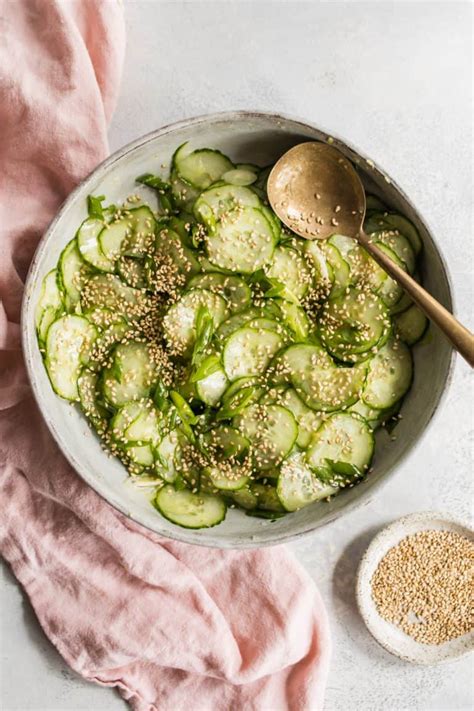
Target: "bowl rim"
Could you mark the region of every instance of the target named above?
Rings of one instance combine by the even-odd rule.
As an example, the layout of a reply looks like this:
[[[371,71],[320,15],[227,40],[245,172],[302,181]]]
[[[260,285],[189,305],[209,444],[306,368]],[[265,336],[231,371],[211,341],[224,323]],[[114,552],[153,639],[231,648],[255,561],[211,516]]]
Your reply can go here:
[[[167,124],[131,141],[115,151],[103,161],[77,185],[64,201],[39,241],[29,267],[23,293],[21,311],[21,338],[27,373],[36,403],[49,430],[63,454],[77,474],[106,502],[133,522],[156,535],[189,544],[230,549],[251,549],[292,542],[311,534],[342,516],[369,504],[377,492],[386,485],[397,469],[419,447],[445,400],[452,384],[455,360],[454,351],[451,347],[443,388],[429,419],[418,437],[386,472],[380,480],[374,483],[370,490],[324,520],[303,531],[273,535],[263,541],[250,538],[240,541],[232,541],[207,539],[199,535],[199,530],[186,529],[176,526],[176,531],[160,530],[140,521],[121,503],[105,496],[97,487],[93,477],[89,476],[87,470],[69,449],[61,434],[47,415],[47,411],[35,373],[31,344],[36,338],[34,326],[34,305],[31,298],[32,284],[46,248],[49,236],[55,229],[57,224],[75,201],[77,196],[85,187],[98,181],[116,163],[130,153],[163,136],[181,129],[191,128],[200,124],[263,118],[275,122],[290,122],[326,135],[326,139],[350,151],[366,162],[374,172],[391,184],[400,196],[410,205],[426,232],[430,235],[439,257],[448,288],[447,308],[453,312],[454,306],[452,281],[445,258],[429,225],[418,209],[398,184],[378,163],[345,139],[315,123],[289,114],[255,110],[233,110],[200,115]]]
[[[446,663],[455,659],[459,658],[472,651],[472,644],[463,649],[449,650],[442,654],[442,647],[450,642],[432,648],[435,652],[437,648],[441,653],[436,660],[426,660],[400,651],[396,643],[392,641],[392,637],[379,633],[376,625],[371,618],[366,600],[366,595],[370,595],[371,581],[369,571],[375,561],[377,567],[380,562],[390,549],[394,547],[406,537],[414,534],[409,529],[410,524],[416,524],[420,526],[419,530],[430,530],[429,525],[441,524],[441,530],[457,529],[459,534],[474,540],[474,528],[467,522],[444,511],[426,510],[403,515],[381,528],[368,545],[360,561],[357,569],[355,591],[358,610],[368,630],[376,642],[389,653],[407,662],[420,666],[433,666]],[[426,646],[413,639],[413,644],[421,650]],[[382,549],[377,554],[377,549],[380,544]],[[455,642],[461,638],[456,638],[451,642]]]

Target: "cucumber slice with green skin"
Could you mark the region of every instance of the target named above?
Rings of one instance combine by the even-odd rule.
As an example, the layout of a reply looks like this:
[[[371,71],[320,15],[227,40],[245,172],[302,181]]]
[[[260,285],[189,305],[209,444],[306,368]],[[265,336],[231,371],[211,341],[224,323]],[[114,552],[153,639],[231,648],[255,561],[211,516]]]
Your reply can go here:
[[[85,283],[91,272],[89,267],[82,258],[78,248],[76,239],[74,237],[64,249],[60,256],[58,264],[58,273],[59,277],[58,282],[59,286],[67,297],[67,301],[69,306],[68,310],[72,310],[79,301],[81,297],[81,292]]]
[[[402,287],[380,266],[372,258],[368,256],[365,277],[365,283],[369,285],[380,297],[389,309],[396,305],[401,298],[404,292]],[[392,260],[398,266],[405,271],[407,270],[406,264],[397,256],[393,250],[381,242],[377,242],[376,246]]]
[[[283,367],[286,367],[290,379],[297,394],[307,406],[314,410],[328,412],[347,407],[359,399],[366,376],[366,368],[360,366],[349,368],[336,366],[326,352],[319,345],[303,345],[293,346],[283,355]]]
[[[282,229],[282,223],[273,211],[265,203],[260,205],[260,209],[263,214],[268,221],[272,229],[276,244],[280,240]]]
[[[204,190],[213,183],[222,178],[223,174],[235,168],[229,158],[217,150],[206,149],[199,149],[192,152],[187,155],[183,155],[185,148],[177,150],[173,159],[173,164],[179,177],[186,183],[197,189]]]
[[[40,296],[35,311],[35,322],[38,338],[43,343],[46,338],[48,328],[63,309],[63,304],[61,292],[58,286],[57,277],[57,269],[52,269],[43,279]]]
[[[196,391],[199,398],[206,404],[215,407],[220,401],[223,394],[226,390],[228,385],[228,380],[224,371],[223,368],[220,368],[203,379],[196,381]]]
[[[226,172],[222,176],[222,180],[232,185],[239,186],[247,186],[252,184],[256,181],[258,176],[256,171],[247,168],[237,167]]]
[[[331,266],[333,277],[332,285],[330,294],[332,297],[342,294],[351,282],[349,265],[342,256],[339,250],[332,244],[328,242],[321,244],[321,248],[328,264]]]
[[[325,254],[319,245],[314,241],[306,241],[304,252],[308,262],[312,265],[313,285],[313,289],[314,295],[320,299],[326,298],[330,292],[335,279],[333,268],[328,261]]]
[[[45,362],[46,368],[54,391],[63,398],[72,401],[79,401],[79,394],[77,382],[82,368],[81,354],[87,350],[96,338],[97,332],[95,328],[86,318],[76,315],[67,315],[61,317],[52,323],[47,332]]]
[[[356,362],[364,359],[385,343],[390,335],[391,323],[387,308],[381,299],[374,293],[362,291],[349,287],[343,295],[330,299],[324,304],[319,321],[319,333],[324,345],[333,356],[344,362]]]
[[[267,367],[275,353],[281,348],[283,341],[278,333],[264,329],[257,330],[249,327],[244,327],[232,333],[225,343],[223,354],[223,366],[229,380],[233,381],[243,377],[260,375]]]
[[[300,448],[304,449],[308,446],[313,435],[318,429],[323,421],[324,417],[322,413],[318,413],[306,406],[293,388],[289,388],[285,390],[280,399],[280,404],[289,410],[294,416],[298,424],[298,435],[296,443]]]
[[[251,304],[251,298],[252,296],[250,288],[242,278],[232,275],[225,275],[217,273],[209,273],[207,274],[200,274],[192,278],[188,285],[191,288],[202,288],[218,294],[224,297],[231,313],[238,313],[247,309]]]
[[[416,256],[421,252],[422,246],[421,238],[418,231],[410,220],[403,216],[395,213],[379,212],[370,215],[364,224],[364,228],[367,234],[382,230],[395,230],[406,237],[409,241]]]
[[[77,242],[79,251],[84,261],[100,271],[110,273],[114,272],[115,268],[114,261],[105,256],[100,247],[98,238],[104,227],[106,221],[93,217],[88,217],[81,225],[77,233]]]
[[[380,415],[380,411],[370,407],[363,400],[359,400],[348,409],[348,413],[354,413],[360,416],[364,419],[370,424],[370,421],[377,419]]]
[[[256,497],[257,503],[257,509],[264,511],[279,513],[280,512],[284,512],[285,510],[278,496],[276,487],[271,485],[259,483],[251,483],[251,492]]]
[[[398,314],[407,310],[413,303],[411,298],[407,292],[403,292],[403,293],[399,301],[390,308],[390,313],[392,316]],[[418,279],[415,280],[419,281]]]
[[[161,419],[160,414],[155,407],[152,401],[148,399],[140,402],[140,411],[136,418],[130,424],[126,429],[124,435],[125,439],[129,442],[137,443],[139,445],[145,443],[149,443],[155,446],[159,441],[161,437]]]
[[[205,240],[208,259],[218,267],[245,274],[250,274],[267,265],[272,259],[275,246],[275,239],[271,226],[260,210],[253,208],[244,208],[228,219],[219,223],[214,234],[207,236]]]
[[[149,286],[154,290],[160,292],[173,292],[177,287],[183,287],[190,278],[201,270],[201,266],[198,260],[198,254],[184,244],[178,234],[172,228],[167,227],[158,231],[155,242],[154,255],[146,261],[146,278]]]
[[[81,354],[81,361],[90,369],[97,372],[107,365],[109,359],[109,355],[114,345],[121,341],[131,327],[123,317],[113,323],[107,328],[98,334],[89,351],[85,354]]]
[[[410,350],[401,340],[393,339],[384,345],[369,363],[366,381],[362,395],[362,400],[372,408],[381,410],[392,407],[409,389],[412,381],[413,373],[413,364]]]
[[[276,279],[284,285],[284,288],[280,295],[284,299],[298,303],[304,297],[308,290],[312,280],[312,276],[304,258],[295,250],[289,247],[279,246],[274,251],[272,262],[265,269],[266,275],[271,278]]]
[[[129,402],[136,401],[148,397],[152,385],[157,378],[156,368],[150,356],[150,350],[147,344],[136,342],[131,342],[124,344],[120,344],[115,348],[112,367],[103,371],[103,392],[106,399],[112,406],[119,407]]]
[[[135,257],[144,257],[150,252],[154,242],[156,221],[150,208],[146,206],[141,206],[134,209],[125,210],[123,215],[106,224],[98,237],[100,249],[107,259],[114,261],[123,254]]]
[[[353,483],[352,475],[341,475],[339,465],[344,464],[349,465],[362,474],[368,470],[372,459],[374,448],[374,438],[371,429],[365,420],[356,414],[342,413],[335,413],[323,423],[314,436],[306,455],[306,461],[310,468],[329,485],[340,486]]]
[[[98,382],[98,375],[86,369],[82,369],[77,382],[80,405],[86,417],[94,427],[99,436],[103,436],[107,429],[109,412],[99,403]]]
[[[412,346],[418,342],[424,335],[428,327],[428,320],[425,315],[416,305],[412,305],[405,311],[399,314],[395,318],[395,330],[401,340],[405,342],[408,346]]]
[[[240,460],[248,451],[250,447],[250,441],[237,430],[229,426],[219,426],[205,433],[201,437],[205,449],[209,454],[212,459],[220,460]]]
[[[233,397],[241,390],[246,387],[256,386],[260,386],[260,381],[258,377],[252,376],[248,376],[240,378],[229,384],[222,398],[224,404],[232,400]]]
[[[261,316],[261,311],[254,307],[251,308],[241,313],[231,316],[222,323],[216,333],[216,337],[221,344],[233,333],[252,320]]]
[[[130,443],[126,433],[131,424],[138,418],[143,411],[142,403],[139,401],[125,403],[122,407],[120,407],[117,411],[110,422],[109,433],[114,440],[119,444],[122,445]]]
[[[116,269],[118,274],[125,284],[133,288],[142,289],[146,289],[148,285],[147,276],[144,263],[141,259],[125,256],[121,256],[116,263]]]
[[[281,466],[277,486],[277,491],[278,497],[283,506],[286,511],[291,512],[296,511],[312,503],[329,497],[337,493],[338,488],[325,483],[318,479],[307,464],[303,453],[298,452],[289,457]]]
[[[235,491],[241,489],[247,485],[250,477],[241,470],[238,466],[231,468],[227,466],[224,470],[216,466],[203,469],[204,475],[208,477],[213,487],[223,491]]]
[[[246,207],[260,208],[261,203],[257,195],[251,190],[247,188],[223,183],[202,192],[194,204],[193,211],[196,218],[212,230],[214,230],[219,220],[224,217],[226,219],[231,215],[234,210],[239,210]]]
[[[251,489],[248,485],[244,485],[242,488],[229,492],[229,497],[231,502],[237,504],[237,506],[246,510],[251,510],[256,508],[258,503],[258,499],[255,493]]]
[[[414,271],[416,263],[416,255],[408,239],[403,235],[396,231],[379,231],[370,233],[370,240],[376,243],[382,243],[389,247],[406,266],[409,273],[412,274]]]
[[[298,434],[298,426],[292,413],[287,409],[278,405],[267,405],[255,404],[248,408],[234,419],[234,424],[252,443],[252,455],[254,466],[258,469],[263,470],[278,466],[289,453],[295,444]]]
[[[85,284],[81,293],[81,304],[84,311],[86,312],[93,309],[107,309],[116,314],[130,317],[131,314],[138,315],[144,315],[151,307],[151,303],[148,305],[146,295],[143,290],[134,289],[126,285],[116,275],[108,274],[98,274],[89,278]]]
[[[170,180],[172,194],[174,201],[178,206],[187,210],[191,210],[194,203],[199,194],[199,190],[194,188],[180,178],[176,171],[177,170],[172,170]]]
[[[163,331],[168,344],[172,351],[179,354],[184,354],[192,348],[196,338],[196,332],[195,325],[198,312],[201,307],[207,308],[212,317],[216,329],[228,316],[227,305],[223,297],[204,289],[192,289],[187,292],[174,304],[168,310],[163,319]]]
[[[176,490],[171,485],[167,485],[158,491],[154,504],[159,512],[170,521],[182,527],[195,529],[212,527],[219,524],[225,519],[226,511],[225,502],[220,497],[209,494],[199,493],[194,494],[189,489]]]
[[[304,342],[307,339],[310,331],[311,325],[304,309],[296,304],[282,300],[278,300],[278,305],[285,323],[290,329],[293,335],[293,340]]]
[[[154,464],[154,459],[153,452],[151,446],[146,444],[147,445],[128,445],[123,449],[132,462],[146,468],[151,468]]]
[[[181,450],[181,442],[178,430],[173,430],[166,434],[156,448],[155,453],[156,462],[155,463],[155,471],[163,480],[169,483],[173,483],[176,479],[178,475],[178,470],[180,462]]]

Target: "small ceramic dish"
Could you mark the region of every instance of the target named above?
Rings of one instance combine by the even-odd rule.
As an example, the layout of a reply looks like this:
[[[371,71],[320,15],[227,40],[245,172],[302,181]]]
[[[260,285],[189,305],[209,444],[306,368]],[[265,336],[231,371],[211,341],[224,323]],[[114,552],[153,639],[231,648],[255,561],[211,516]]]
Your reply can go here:
[[[378,643],[388,651],[406,661],[420,665],[433,665],[448,661],[461,656],[474,649],[474,630],[463,636],[439,645],[430,645],[419,643],[379,615],[372,597],[371,580],[380,562],[389,550],[406,537],[425,530],[439,530],[455,532],[474,542],[474,530],[440,512],[422,512],[405,516],[386,527],[373,539],[361,561],[358,572],[356,593],[359,610],[369,630]]]

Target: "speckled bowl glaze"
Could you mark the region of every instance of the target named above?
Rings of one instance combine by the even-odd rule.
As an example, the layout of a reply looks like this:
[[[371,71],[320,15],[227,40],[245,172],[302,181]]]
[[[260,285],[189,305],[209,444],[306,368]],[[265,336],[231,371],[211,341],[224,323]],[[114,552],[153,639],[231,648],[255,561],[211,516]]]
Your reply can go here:
[[[105,456],[96,437],[78,410],[58,398],[53,392],[44,369],[35,336],[34,311],[44,275],[56,265],[60,253],[86,215],[86,198],[88,194],[105,194],[111,202],[120,201],[132,192],[138,192],[134,177],[146,172],[165,173],[160,164],[168,163],[175,148],[187,140],[193,148],[209,146],[221,149],[237,162],[251,162],[263,165],[273,162],[291,146],[306,140],[334,141],[334,145],[355,163],[368,190],[377,194],[391,207],[406,215],[417,225],[424,243],[423,280],[429,291],[448,309],[452,309],[451,293],[445,265],[428,227],[410,201],[379,166],[344,141],[309,123],[286,116],[254,112],[231,112],[198,117],[164,127],[135,141],[118,151],[103,163],[71,193],[39,244],[28,275],[23,305],[22,324],[24,354],[34,394],[50,430],[67,458],[82,478],[101,496],[123,513],[159,534],[190,543],[224,548],[257,547],[292,540],[317,529],[369,500],[420,440],[437,408],[448,381],[452,356],[451,348],[439,333],[433,329],[427,343],[415,349],[415,377],[413,386],[403,405],[403,418],[397,428],[397,440],[392,442],[385,432],[378,434],[373,473],[361,484],[343,492],[330,502],[319,502],[274,522],[249,517],[239,511],[229,510],[225,522],[212,529],[190,530],[177,527],[160,516],[151,505],[146,490],[139,490],[127,481],[127,473],[118,461]]]
[[[428,645],[417,642],[379,615],[371,594],[371,580],[379,563],[389,550],[407,536],[426,530],[443,530],[455,532],[474,542],[474,530],[443,513],[435,512],[422,512],[405,516],[386,527],[373,539],[361,561],[358,573],[356,595],[360,612],[369,630],[374,637],[386,650],[408,662],[423,665],[433,665],[448,661],[474,650],[474,631],[461,637],[439,645]]]

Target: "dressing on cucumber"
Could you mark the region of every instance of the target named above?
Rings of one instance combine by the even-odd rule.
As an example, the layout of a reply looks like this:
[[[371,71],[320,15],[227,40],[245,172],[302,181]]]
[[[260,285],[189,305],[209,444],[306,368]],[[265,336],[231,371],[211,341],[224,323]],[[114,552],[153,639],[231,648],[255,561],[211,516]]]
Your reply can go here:
[[[374,451],[376,430],[395,417],[414,377],[411,348],[424,334],[428,321],[387,274],[352,238],[336,233],[325,242],[307,241],[287,231],[267,203],[266,184],[271,167],[260,168],[252,163],[236,163],[217,149],[185,143],[172,156],[170,176],[147,173],[136,179],[158,198],[158,210],[130,195],[121,204],[105,205],[105,197],[89,196],[89,211],[43,281],[34,316],[38,342],[54,392],[78,406],[106,449],[119,459],[158,512],[175,525],[191,528],[212,527],[224,520],[228,506],[270,522],[310,504],[319,505],[368,475]],[[365,229],[390,258],[415,277],[422,243],[417,228],[405,217],[392,212],[375,196],[369,196]]]

